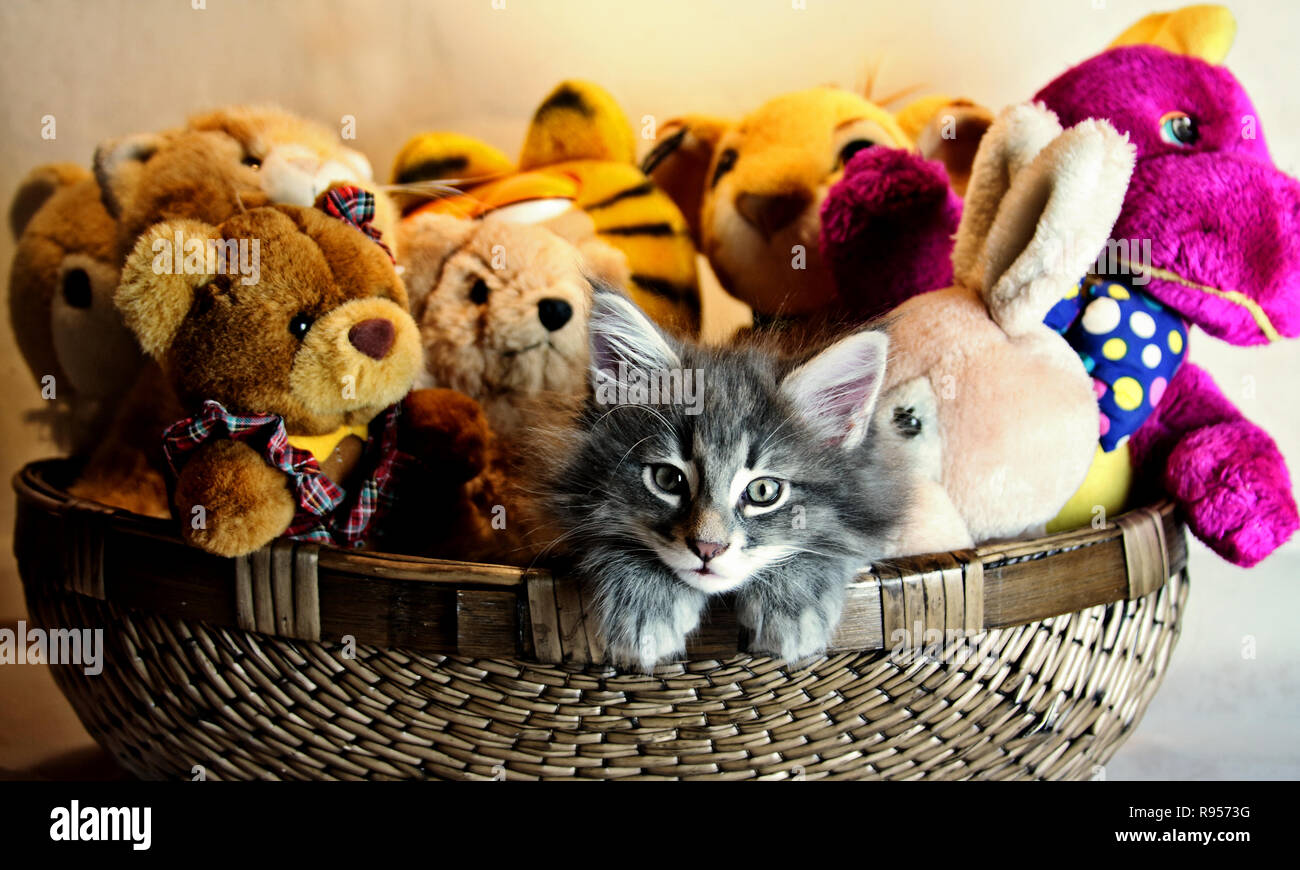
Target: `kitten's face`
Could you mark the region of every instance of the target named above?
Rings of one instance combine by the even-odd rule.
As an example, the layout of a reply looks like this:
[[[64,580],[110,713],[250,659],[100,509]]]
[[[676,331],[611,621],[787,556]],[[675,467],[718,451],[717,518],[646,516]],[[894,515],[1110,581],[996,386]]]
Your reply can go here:
[[[874,521],[863,503],[860,453],[884,364],[885,338],[878,333],[864,333],[846,339],[799,367],[758,350],[701,348],[664,339],[625,299],[614,303],[600,293],[592,322],[593,397],[580,421],[581,443],[564,473],[559,514],[572,513],[573,535],[604,551],[604,558],[659,563],[683,583],[710,595],[736,589],[767,568],[810,554],[837,556],[856,551],[848,542],[870,531]],[[645,372],[672,372],[680,388],[652,403],[632,389]]]

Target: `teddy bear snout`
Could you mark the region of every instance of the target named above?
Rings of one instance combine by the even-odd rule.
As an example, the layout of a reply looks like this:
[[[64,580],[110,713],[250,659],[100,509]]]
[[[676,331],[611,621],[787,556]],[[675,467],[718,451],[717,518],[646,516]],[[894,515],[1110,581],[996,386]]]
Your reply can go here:
[[[538,303],[538,316],[543,326],[550,332],[555,332],[562,328],[571,320],[573,313],[573,308],[567,301],[555,298],[545,298]]]
[[[383,318],[370,318],[354,324],[348,332],[349,342],[362,353],[376,360],[382,360],[387,356],[395,341],[395,328],[390,320]]]

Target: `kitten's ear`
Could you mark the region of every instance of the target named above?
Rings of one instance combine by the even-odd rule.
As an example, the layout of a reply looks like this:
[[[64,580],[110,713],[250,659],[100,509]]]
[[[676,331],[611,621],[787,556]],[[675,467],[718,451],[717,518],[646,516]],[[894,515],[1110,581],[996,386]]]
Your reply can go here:
[[[870,420],[884,380],[888,343],[888,336],[882,332],[862,331],[842,339],[792,371],[781,383],[781,390],[813,427],[827,442],[850,450],[861,444],[866,435]]]
[[[621,363],[626,371],[634,369],[647,373],[681,368],[681,364],[677,353],[665,337],[628,297],[607,288],[597,286],[594,293],[589,328],[590,369],[592,386],[597,386],[609,380],[618,381]]]

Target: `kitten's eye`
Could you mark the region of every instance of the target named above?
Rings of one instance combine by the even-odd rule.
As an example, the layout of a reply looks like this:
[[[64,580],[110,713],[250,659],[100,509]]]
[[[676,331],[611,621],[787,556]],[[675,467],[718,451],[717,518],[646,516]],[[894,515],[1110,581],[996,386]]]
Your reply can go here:
[[[1170,112],[1161,117],[1160,124],[1160,133],[1162,140],[1169,144],[1184,148],[1194,145],[1200,139],[1196,121],[1184,112]]]
[[[855,154],[859,152],[877,145],[873,140],[864,138],[858,138],[850,141],[843,146],[838,156],[838,162],[840,167],[845,166]]]
[[[767,506],[773,504],[780,498],[783,488],[782,482],[774,478],[763,477],[752,480],[746,488],[745,494],[748,501],[752,504],[758,506]]]
[[[652,490],[656,489],[666,495],[685,495],[688,489],[685,476],[682,471],[673,465],[665,464],[654,464],[646,467],[646,479]]]
[[[291,319],[289,323],[289,331],[297,339],[302,340],[310,329],[314,321],[313,317],[301,312]]]
[[[904,437],[911,438],[920,434],[922,430],[922,421],[914,414],[914,409],[910,407],[906,408],[899,407],[894,409],[893,422],[894,426]]]
[[[711,186],[716,186],[721,178],[733,169],[738,159],[738,154],[735,149],[726,149],[719,157],[711,182]]]
[[[261,168],[262,164],[262,159],[250,154],[244,157],[241,161],[243,165],[256,170]]]
[[[489,294],[489,289],[484,279],[478,278],[472,286],[470,292],[469,297],[470,301],[477,305],[482,305],[487,302]]]

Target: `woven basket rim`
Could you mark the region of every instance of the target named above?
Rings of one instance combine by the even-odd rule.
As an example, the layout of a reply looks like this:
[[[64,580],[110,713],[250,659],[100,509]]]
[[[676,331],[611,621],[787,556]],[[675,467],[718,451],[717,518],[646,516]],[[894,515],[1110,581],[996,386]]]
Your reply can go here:
[[[225,559],[187,546],[168,520],[146,517],[70,496],[59,484],[76,469],[76,460],[46,459],[28,463],[12,478],[20,509],[14,543],[25,585],[51,581],[95,598],[281,636],[317,641],[348,635],[361,642],[454,654],[516,656],[544,661],[600,661],[605,653],[588,616],[587,600],[575,582],[542,569],[464,562],[280,541],[248,557]],[[832,651],[882,650],[898,627],[983,632],[1154,593],[1186,564],[1186,544],[1174,504],[1167,499],[1125,513],[1104,525],[950,553],[930,554],[878,563],[851,581],[845,617]],[[704,635],[687,654],[691,658],[718,658],[745,650],[745,640],[725,602],[713,610]]]

